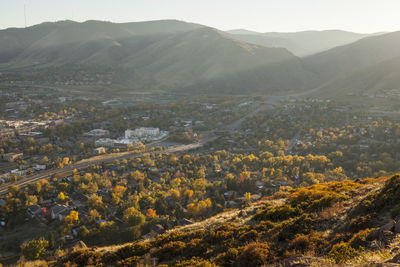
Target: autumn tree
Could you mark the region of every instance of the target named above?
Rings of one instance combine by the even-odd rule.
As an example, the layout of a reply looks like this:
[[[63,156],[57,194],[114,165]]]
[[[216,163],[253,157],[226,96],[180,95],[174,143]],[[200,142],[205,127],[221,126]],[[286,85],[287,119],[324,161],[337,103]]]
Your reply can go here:
[[[145,216],[139,211],[132,207],[128,208],[123,212],[123,220],[128,224],[134,226],[138,225],[142,225],[145,221]]]
[[[65,218],[65,221],[68,226],[71,226],[75,224],[79,221],[79,215],[78,211],[71,210],[73,211],[70,211],[69,216],[68,214]]]
[[[34,260],[42,258],[46,255],[48,247],[49,247],[49,243],[46,239],[42,238],[38,238],[40,239],[35,239],[25,242],[21,247],[24,257],[29,260]]]

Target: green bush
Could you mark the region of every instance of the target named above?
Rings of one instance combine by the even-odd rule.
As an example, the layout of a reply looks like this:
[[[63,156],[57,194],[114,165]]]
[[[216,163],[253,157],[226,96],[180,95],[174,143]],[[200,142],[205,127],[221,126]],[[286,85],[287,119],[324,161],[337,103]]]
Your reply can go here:
[[[355,249],[359,249],[363,247],[366,247],[368,244],[367,238],[370,233],[371,233],[373,229],[364,229],[366,230],[362,230],[355,234],[353,236],[350,240],[349,243],[351,247]]]
[[[131,245],[125,246],[117,250],[115,253],[120,259],[135,256],[142,256],[148,252],[150,248],[150,244],[148,243],[142,242],[140,243],[135,243]]]
[[[246,266],[244,267],[253,266],[262,266],[266,264],[270,258],[271,257],[270,246],[266,243],[253,242],[253,243],[248,244],[242,251],[237,260],[236,264],[239,266]]]
[[[317,222],[315,217],[311,214],[306,213],[298,217],[287,220],[276,226],[273,230],[273,231],[277,233],[278,237],[277,235],[279,241],[287,241],[292,239],[298,234],[309,234],[312,230],[313,229],[316,222]]]
[[[49,247],[49,243],[46,239],[42,238],[38,238],[40,239],[35,239],[25,242],[22,246],[22,252],[26,259],[31,260],[39,259],[44,257],[46,254]]]
[[[86,249],[82,249],[84,250],[78,250],[71,253],[67,259],[66,258],[64,264],[68,265],[68,263],[73,266],[75,265],[80,266],[102,266],[103,262],[102,253],[97,251]]]
[[[217,267],[217,265],[206,260],[199,258],[193,258],[189,260],[178,261],[173,265],[176,267]]]
[[[381,212],[389,210],[392,210],[392,214],[398,211],[398,209],[393,209],[400,204],[400,175],[395,175],[388,180],[385,185],[380,191],[370,194],[362,200],[360,204],[354,210],[353,214],[358,215],[362,215],[372,213],[377,211]]]
[[[298,253],[305,254],[308,252],[312,252],[314,254],[318,255],[322,255],[325,251],[328,246],[329,248],[329,242],[321,236],[321,234],[317,232],[313,232],[311,233],[306,235],[304,234],[300,234],[296,235],[294,239],[289,242],[288,249],[289,251],[293,251]]]
[[[185,252],[187,246],[186,243],[179,241],[172,241],[168,243],[167,243],[156,252],[156,256],[160,258],[160,260],[173,260],[174,257],[179,257],[184,256],[184,250]]]
[[[290,218],[298,216],[300,213],[299,209],[295,208],[288,204],[278,206],[270,207],[258,213],[254,216],[254,220],[257,221],[261,221],[268,220],[274,222],[276,222],[286,220]]]
[[[235,248],[230,248],[225,252],[221,253],[217,255],[215,260],[217,264],[218,264],[222,266],[233,266],[236,261],[239,254],[239,251]]]
[[[133,266],[138,266],[136,265],[140,262],[141,258],[142,257],[134,256],[132,257],[131,257],[118,261],[117,264],[118,267]]]

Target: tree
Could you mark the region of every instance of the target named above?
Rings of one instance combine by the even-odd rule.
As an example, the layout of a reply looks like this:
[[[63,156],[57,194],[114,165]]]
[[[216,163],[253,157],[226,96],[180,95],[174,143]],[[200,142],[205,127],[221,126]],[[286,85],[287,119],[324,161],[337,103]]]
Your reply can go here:
[[[149,218],[156,218],[160,217],[156,214],[156,210],[154,210],[150,208],[147,210],[146,217]]]
[[[58,184],[57,187],[58,191],[63,192],[68,192],[69,190],[69,184],[64,182],[62,182]]]
[[[244,197],[249,204],[251,201],[251,193],[250,192],[246,192],[244,195]]]
[[[184,197],[188,200],[189,200],[193,197],[194,193],[193,190],[187,189],[184,191]]]
[[[50,249],[54,249],[55,245],[55,237],[54,232],[50,232],[49,235],[48,239],[49,243],[49,245]]]
[[[49,246],[49,242],[46,239],[42,238],[38,238],[40,239],[35,239],[25,242],[22,246],[22,252],[26,259],[31,260],[39,259],[44,257],[46,254],[47,250]]]
[[[120,185],[116,185],[113,190],[114,195],[120,198],[122,198],[123,197],[125,192],[128,189],[125,187]]]
[[[131,173],[130,176],[136,181],[140,180],[144,180],[145,176],[143,173],[138,170],[135,170],[137,171]]]
[[[9,192],[14,196],[16,196],[18,193],[20,189],[18,186],[14,185],[12,185],[11,187],[10,185]]]
[[[67,201],[68,200],[68,196],[66,195],[62,192],[60,192],[57,197],[57,200],[61,203],[63,203]]]
[[[32,195],[28,195],[25,201],[25,207],[27,207],[27,208],[38,203],[38,200],[36,196]]]
[[[100,214],[96,209],[93,209],[89,211],[89,220],[93,222],[94,222],[101,219],[101,215]]]
[[[102,211],[105,209],[104,204],[102,200],[102,196],[99,196],[95,194],[93,194],[90,199],[89,199],[87,203],[90,208]]]
[[[68,226],[72,226],[73,225],[79,221],[79,215],[78,211],[71,210],[69,215],[67,215],[65,219],[66,223]]]
[[[138,225],[142,225],[145,221],[145,216],[139,211],[132,207],[128,208],[123,212],[123,220],[128,224],[133,226]]]
[[[172,198],[173,199],[176,201],[178,201],[180,198],[180,194],[179,190],[175,189],[170,189],[169,192],[169,194]]]
[[[41,184],[39,182],[35,182],[37,183],[28,184],[28,188],[33,192],[36,194],[39,194],[41,191]]]
[[[65,165],[68,165],[70,163],[70,159],[68,157],[64,157],[62,162],[64,166]]]

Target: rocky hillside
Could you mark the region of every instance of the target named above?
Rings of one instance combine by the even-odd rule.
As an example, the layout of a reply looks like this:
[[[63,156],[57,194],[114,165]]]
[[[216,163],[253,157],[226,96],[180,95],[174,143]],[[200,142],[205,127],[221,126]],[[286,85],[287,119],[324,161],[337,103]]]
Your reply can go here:
[[[69,266],[213,266],[327,266],[331,265],[376,266],[395,266],[400,260],[398,248],[400,241],[400,175],[385,177],[352,181],[338,181],[320,184],[298,189],[290,189],[278,192],[273,195],[239,210],[230,210],[202,222],[171,230],[161,235],[134,243],[103,248],[85,248],[81,245],[55,260],[46,263],[50,265]]]

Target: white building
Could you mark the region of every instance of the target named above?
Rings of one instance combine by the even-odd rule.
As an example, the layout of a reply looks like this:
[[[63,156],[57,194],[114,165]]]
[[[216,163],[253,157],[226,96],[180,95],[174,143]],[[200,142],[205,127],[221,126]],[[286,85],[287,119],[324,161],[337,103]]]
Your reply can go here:
[[[103,147],[97,147],[99,148],[95,148],[94,151],[95,154],[101,154],[105,153],[106,149]]]
[[[159,128],[149,128],[141,127],[143,128],[138,128],[134,130],[126,130],[125,133],[125,138],[127,139],[131,139],[147,137],[154,137],[160,135],[160,131]]]
[[[94,129],[92,130],[89,132],[84,135],[96,137],[100,137],[109,135],[109,131],[108,130],[98,129]]]
[[[102,138],[104,139],[99,139],[95,141],[95,146],[98,147],[113,147],[115,144],[116,140],[115,140],[108,138]]]

